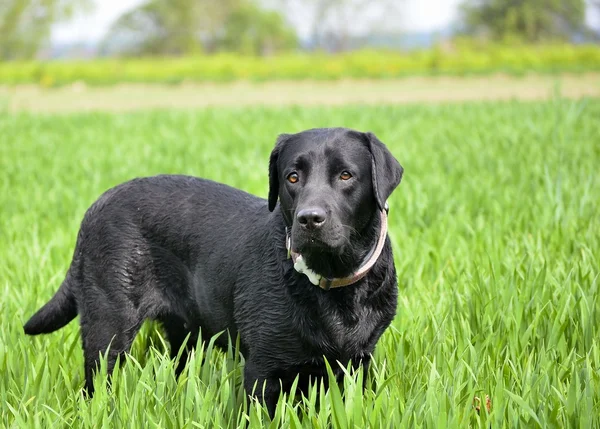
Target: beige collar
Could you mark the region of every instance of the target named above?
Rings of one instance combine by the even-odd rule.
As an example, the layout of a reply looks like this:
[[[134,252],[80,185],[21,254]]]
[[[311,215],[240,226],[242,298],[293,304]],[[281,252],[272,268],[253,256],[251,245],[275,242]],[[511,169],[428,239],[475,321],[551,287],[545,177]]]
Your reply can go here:
[[[378,259],[383,249],[387,234],[387,204],[386,209],[380,212],[381,220],[381,225],[380,232],[376,246],[371,251],[366,260],[355,273],[347,277],[329,279],[322,276],[307,267],[302,255],[291,250],[291,237],[286,227],[286,246],[288,253],[288,258],[291,257],[294,264],[294,269],[300,273],[305,274],[308,278],[310,282],[325,290],[332,288],[337,288],[352,285],[365,277]]]

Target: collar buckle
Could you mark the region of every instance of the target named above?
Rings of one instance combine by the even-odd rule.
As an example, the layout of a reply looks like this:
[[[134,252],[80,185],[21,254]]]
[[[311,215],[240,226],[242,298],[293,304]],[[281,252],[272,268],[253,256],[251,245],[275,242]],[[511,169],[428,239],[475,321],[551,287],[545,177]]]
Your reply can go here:
[[[326,291],[329,291],[334,280],[334,279],[327,278],[323,277],[320,282],[320,288]]]

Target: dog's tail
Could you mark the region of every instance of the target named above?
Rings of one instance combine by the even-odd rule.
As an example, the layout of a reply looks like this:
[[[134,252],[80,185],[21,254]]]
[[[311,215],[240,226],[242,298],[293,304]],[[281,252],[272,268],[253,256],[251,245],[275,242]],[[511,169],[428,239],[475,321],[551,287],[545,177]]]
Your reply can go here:
[[[75,297],[73,293],[74,284],[75,280],[72,273],[75,263],[74,260],[61,286],[52,298],[30,318],[24,326],[25,333],[29,335],[34,335],[50,333],[59,329],[65,326],[77,316],[77,306]]]

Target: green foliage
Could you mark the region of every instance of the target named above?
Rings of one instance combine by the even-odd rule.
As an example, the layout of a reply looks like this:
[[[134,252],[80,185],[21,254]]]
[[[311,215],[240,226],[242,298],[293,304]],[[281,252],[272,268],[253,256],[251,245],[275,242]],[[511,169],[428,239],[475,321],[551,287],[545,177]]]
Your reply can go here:
[[[282,15],[274,11],[264,11],[252,3],[247,3],[234,10],[229,17],[225,24],[225,34],[221,43],[224,50],[231,52],[236,52],[247,55],[262,55],[291,50],[298,46],[297,34],[286,24]]]
[[[554,40],[569,40],[575,32],[581,32],[585,27],[585,14],[586,4],[585,0],[518,0],[514,1],[498,0],[463,0],[462,9],[465,25],[468,31],[473,32],[484,31],[496,40],[509,40],[514,39],[535,42]]]
[[[198,22],[202,15],[201,7],[206,2],[198,2],[194,0],[176,0],[172,1],[156,0],[151,0],[124,14],[112,25],[107,36],[103,42],[102,50],[109,53],[117,49],[124,54],[139,55],[137,54],[154,55],[168,54],[175,55],[199,53],[202,49],[200,41],[197,36],[198,28]],[[211,28],[205,28],[206,33],[211,33]],[[230,1],[224,1],[223,5],[230,5]],[[215,12],[212,17],[219,22]],[[221,7],[215,10],[221,12]]]
[[[436,49],[403,53],[395,51],[360,51],[337,55],[313,54],[291,54],[265,58],[227,54],[164,59],[143,58],[137,59],[102,59],[87,61],[55,62],[0,62],[0,84],[13,84],[36,83],[45,86],[63,85],[78,81],[93,85],[104,85],[124,82],[175,83],[185,81],[208,82],[219,82],[237,80],[251,80],[256,81],[304,79],[327,80],[354,78],[385,79],[413,75],[447,74],[454,75],[479,74],[501,72],[515,74],[523,74],[529,72],[555,73],[560,72],[583,72],[600,70],[600,47],[593,45],[570,45],[566,44],[538,46],[491,44],[477,45],[472,42],[458,40],[453,50]]]
[[[600,423],[600,176],[600,100],[573,102],[558,99],[539,103],[481,103],[444,106],[242,109],[36,116],[0,114],[0,309],[0,425],[4,427],[130,427],[193,428],[197,427],[390,428],[416,427],[443,428],[599,427]],[[97,375],[98,389],[92,401],[82,398],[83,364],[77,321],[53,334],[32,338],[24,336],[21,324],[56,291],[69,264],[79,223],[87,207],[106,189],[133,177],[162,173],[184,173],[210,178],[267,197],[267,157],[279,133],[335,124],[376,132],[405,166],[404,181],[390,200],[390,228],[399,278],[399,312],[377,346],[370,374],[347,374],[340,389],[316,386],[304,397],[293,393],[280,399],[274,424],[259,404],[243,407],[242,360],[237,354],[208,347],[196,351],[179,381],[174,378],[174,365],[154,324],[146,324],[134,344],[130,358],[115,374],[111,392],[105,386],[105,374]],[[486,394],[492,401],[489,412],[483,404]],[[368,379],[364,395],[359,380]]]
[[[91,0],[1,0],[0,5],[0,60],[32,59],[47,41],[49,37],[52,25],[69,18],[79,11],[91,7]]]
[[[120,17],[112,26],[103,44],[102,50],[107,53],[117,53],[130,56],[173,55],[187,55],[225,50],[249,54],[268,54],[295,48],[297,44],[295,33],[278,12],[262,10],[250,0],[150,0]]]

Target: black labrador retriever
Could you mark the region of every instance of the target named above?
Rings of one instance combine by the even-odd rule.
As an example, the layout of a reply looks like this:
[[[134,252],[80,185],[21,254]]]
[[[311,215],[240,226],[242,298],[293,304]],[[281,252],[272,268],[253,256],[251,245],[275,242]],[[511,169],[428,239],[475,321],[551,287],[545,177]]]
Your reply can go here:
[[[30,335],[50,333],[66,325],[79,314],[85,362],[86,392],[93,394],[93,377],[101,354],[108,350],[108,372],[112,371],[117,357],[128,351],[145,318],[157,320],[163,324],[174,357],[191,334],[177,368],[178,373],[185,367],[188,349],[197,343],[199,330],[205,338],[227,330],[231,339],[239,335],[241,351],[245,358],[244,383],[247,393],[263,400],[272,415],[282,386],[287,389],[299,374],[299,388],[306,388],[308,380],[326,376],[325,361],[367,366],[378,339],[394,318],[397,304],[397,282],[391,246],[387,233],[387,199],[401,181],[403,168],[375,135],[342,128],[330,128],[280,135],[270,157],[268,201],[222,184],[193,177],[166,175],[135,179],[108,190],[88,209],[81,224],[70,269],[55,296],[26,323],[23,330]],[[220,335],[218,344],[227,346],[227,335]],[[337,377],[342,372],[334,365]]]

